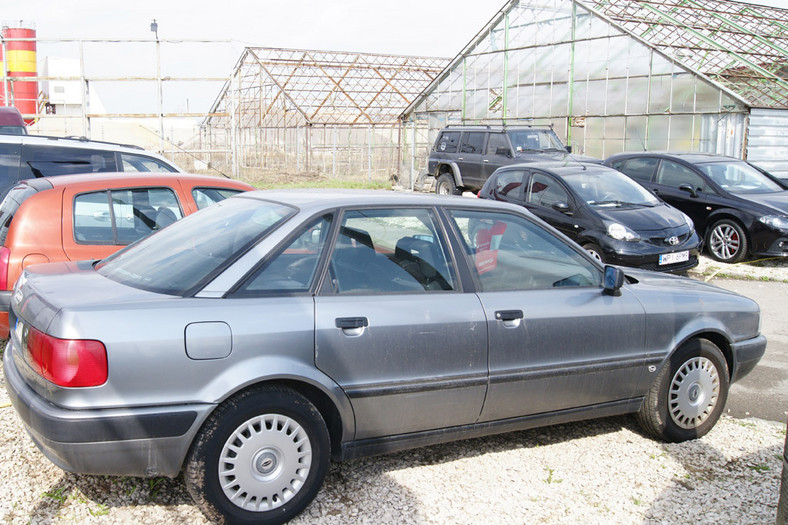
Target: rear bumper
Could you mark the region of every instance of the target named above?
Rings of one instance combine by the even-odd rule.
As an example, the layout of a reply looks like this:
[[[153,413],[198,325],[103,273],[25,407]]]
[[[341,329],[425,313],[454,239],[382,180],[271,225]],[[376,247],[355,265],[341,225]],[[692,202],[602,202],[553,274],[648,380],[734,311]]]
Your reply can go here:
[[[738,381],[750,373],[765,353],[767,341],[764,335],[760,335],[754,338],[730,344],[734,355],[734,366],[732,373],[731,382]]]
[[[51,404],[28,386],[18,367],[13,345],[9,343],[3,355],[6,388],[12,403],[31,437],[47,458],[66,471],[90,474],[134,476],[164,476],[175,477],[179,472],[191,441],[213,405],[193,405],[135,408],[69,410]]]

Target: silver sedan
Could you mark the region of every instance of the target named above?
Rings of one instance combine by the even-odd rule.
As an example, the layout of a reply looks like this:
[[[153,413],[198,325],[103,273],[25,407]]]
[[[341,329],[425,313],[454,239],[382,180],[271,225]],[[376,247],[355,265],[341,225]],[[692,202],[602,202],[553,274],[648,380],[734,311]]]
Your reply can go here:
[[[277,523],[292,518],[308,505],[321,486],[330,462],[488,434],[633,412],[647,432],[659,439],[678,442],[707,434],[723,411],[730,383],[748,374],[765,352],[757,304],[738,295],[684,278],[600,265],[580,247],[517,205],[456,197],[369,192],[274,191],[242,194],[199,212],[102,261],[32,266],[19,278],[11,303],[11,338],[3,357],[8,394],[31,436],[46,456],[67,471],[126,476],[175,476],[183,472],[187,488],[206,516],[217,521]]]

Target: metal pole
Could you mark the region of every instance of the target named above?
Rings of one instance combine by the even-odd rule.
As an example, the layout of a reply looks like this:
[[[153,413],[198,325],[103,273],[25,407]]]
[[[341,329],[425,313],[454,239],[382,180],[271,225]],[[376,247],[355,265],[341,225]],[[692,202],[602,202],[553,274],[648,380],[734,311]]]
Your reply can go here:
[[[3,75],[4,103],[5,106],[9,106],[8,87],[8,79],[7,72],[8,74],[7,59],[7,54],[6,41],[1,35],[0,38],[2,41],[2,53]]]
[[[82,93],[82,110],[83,132],[87,138],[91,138],[90,120],[88,116],[89,104],[89,85],[88,81],[85,77],[84,58],[84,49],[83,42],[79,41],[80,61],[80,74],[83,86]]]
[[[414,118],[411,125],[412,131],[411,156],[410,184],[410,190],[414,192],[415,184],[415,179],[414,175],[415,171],[416,147],[416,123]]]
[[[371,182],[372,176],[372,144],[373,128],[371,125],[368,129],[368,170],[368,182],[372,183]]]
[[[156,73],[158,93],[158,103],[160,143],[160,154],[164,154],[164,134],[163,111],[163,103],[162,80],[161,71],[160,48],[160,40],[156,31],[156,51],[157,73]]]

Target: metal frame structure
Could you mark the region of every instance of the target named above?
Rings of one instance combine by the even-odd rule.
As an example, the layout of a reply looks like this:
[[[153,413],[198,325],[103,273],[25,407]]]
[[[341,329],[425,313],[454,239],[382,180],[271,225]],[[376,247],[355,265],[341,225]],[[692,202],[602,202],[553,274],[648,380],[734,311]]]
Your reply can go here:
[[[667,149],[715,152],[746,158],[752,108],[767,108],[778,113],[788,108],[788,10],[719,0],[509,0],[407,109],[400,116],[412,142],[412,179],[422,167],[439,129],[448,124],[525,122],[552,125],[576,151],[600,158],[624,150]]]
[[[398,117],[403,108],[410,104],[449,62],[444,58],[404,56],[313,50],[250,47],[245,50],[202,125],[202,141],[212,150],[226,150],[229,156],[224,162],[232,165],[232,172],[277,170],[281,172],[312,172],[345,177],[365,176],[369,180],[395,180],[399,162],[397,157],[401,143]],[[213,166],[222,163],[222,157],[213,156],[210,161]]]

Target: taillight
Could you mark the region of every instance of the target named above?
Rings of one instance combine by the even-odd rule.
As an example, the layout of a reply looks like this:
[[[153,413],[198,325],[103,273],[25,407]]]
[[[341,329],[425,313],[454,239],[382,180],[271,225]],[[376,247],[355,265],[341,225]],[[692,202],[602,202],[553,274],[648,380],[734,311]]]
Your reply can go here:
[[[0,249],[0,289],[4,290],[8,290],[8,270],[10,255],[10,251],[8,247],[2,246]]]
[[[27,347],[28,361],[41,376],[55,384],[65,387],[83,387],[98,386],[106,382],[108,375],[106,349],[101,342],[93,340],[69,340],[54,338],[34,328],[30,327],[27,338]]]

